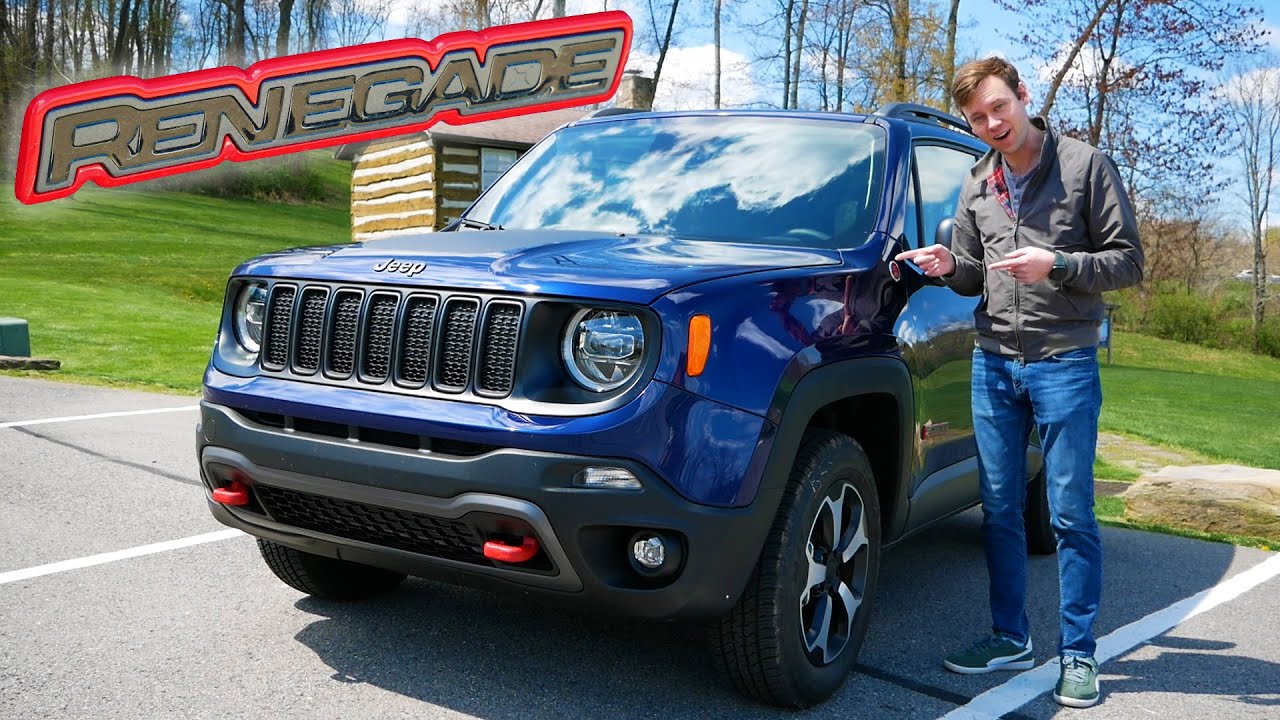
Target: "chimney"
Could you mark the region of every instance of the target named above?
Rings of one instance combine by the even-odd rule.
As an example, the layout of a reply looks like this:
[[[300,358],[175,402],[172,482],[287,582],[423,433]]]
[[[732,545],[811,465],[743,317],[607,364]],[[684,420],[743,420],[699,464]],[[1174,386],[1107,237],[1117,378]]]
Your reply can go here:
[[[643,75],[637,70],[626,70],[621,80],[615,98],[615,106],[619,108],[646,110],[652,110],[656,87],[654,80]]]

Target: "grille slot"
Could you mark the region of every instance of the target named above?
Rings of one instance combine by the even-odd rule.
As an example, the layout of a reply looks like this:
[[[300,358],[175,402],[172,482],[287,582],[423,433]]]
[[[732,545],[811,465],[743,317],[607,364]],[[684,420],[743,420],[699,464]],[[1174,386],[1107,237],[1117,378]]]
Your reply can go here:
[[[274,520],[293,526],[361,542],[470,563],[488,564],[482,553],[482,541],[470,525],[460,520],[442,518],[336,498],[326,497],[256,483],[254,487],[256,496],[266,511]]]
[[[431,356],[433,350],[434,330],[438,300],[432,296],[411,296],[406,303],[399,359],[399,380],[406,385],[421,386],[427,382]]]
[[[288,352],[292,327],[292,315],[297,289],[291,286],[276,286],[270,298],[267,322],[266,341],[262,356],[263,367],[282,368],[288,363]]]
[[[295,350],[294,367],[302,372],[313,373],[319,369],[322,346],[322,336],[328,292],[325,288],[309,287],[302,292],[301,309],[298,322],[297,344]]]
[[[524,302],[501,296],[452,295],[444,291],[402,293],[386,286],[345,286],[327,282],[293,283],[280,282],[269,289],[260,366],[267,373],[328,385],[377,387],[417,395],[471,395],[488,398],[506,398],[515,391],[521,340],[528,315]]]
[[[329,331],[328,369],[332,374],[343,377],[350,376],[354,370],[357,345],[357,335],[362,295],[359,291],[344,290],[337,293]]]
[[[471,299],[452,299],[445,306],[442,330],[441,350],[437,376],[437,388],[449,392],[461,392],[466,389],[470,381],[476,322],[479,306],[478,301]]]
[[[504,396],[512,392],[522,312],[522,306],[514,303],[494,302],[487,307],[480,354],[481,368],[476,390],[482,394]]]
[[[371,298],[363,334],[363,348],[362,379],[380,383],[389,378],[397,310],[399,305],[399,296],[387,293],[375,293]]]

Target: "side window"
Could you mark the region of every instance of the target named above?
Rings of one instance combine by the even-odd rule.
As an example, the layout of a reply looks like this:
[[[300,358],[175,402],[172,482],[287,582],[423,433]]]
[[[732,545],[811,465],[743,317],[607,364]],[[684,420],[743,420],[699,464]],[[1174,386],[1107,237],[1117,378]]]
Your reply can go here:
[[[918,202],[921,220],[921,245],[933,244],[937,227],[943,220],[954,217],[960,191],[969,171],[978,159],[975,155],[949,147],[934,145],[918,145],[915,149],[915,164],[918,174],[919,197]]]
[[[481,151],[481,190],[487,190],[499,176],[514,164],[517,154],[515,150],[485,147]]]

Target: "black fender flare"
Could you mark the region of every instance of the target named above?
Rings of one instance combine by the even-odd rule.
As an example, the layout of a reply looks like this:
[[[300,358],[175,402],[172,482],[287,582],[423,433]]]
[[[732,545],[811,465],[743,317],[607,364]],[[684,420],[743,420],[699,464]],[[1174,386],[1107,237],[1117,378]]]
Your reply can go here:
[[[773,407],[779,408],[777,428],[752,503],[762,519],[754,549],[757,557],[773,522],[806,430],[819,410],[835,402],[866,395],[889,395],[897,405],[897,451],[893,456],[888,477],[876,477],[877,487],[890,490],[889,497],[882,491],[880,500],[882,508],[889,507],[881,529],[886,541],[898,537],[905,529],[908,506],[908,485],[906,479],[911,469],[914,450],[914,391],[911,374],[903,360],[892,356],[873,356],[840,361],[804,373],[789,392],[785,380],[775,394]]]

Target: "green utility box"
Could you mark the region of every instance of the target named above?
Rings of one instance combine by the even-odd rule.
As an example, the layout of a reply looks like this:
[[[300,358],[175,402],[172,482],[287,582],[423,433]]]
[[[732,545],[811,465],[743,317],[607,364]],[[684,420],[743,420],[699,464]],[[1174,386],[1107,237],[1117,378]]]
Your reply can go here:
[[[30,344],[27,320],[16,318],[0,317],[0,356],[30,357]]]

